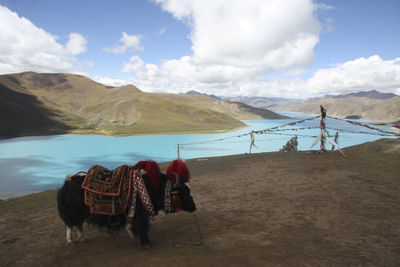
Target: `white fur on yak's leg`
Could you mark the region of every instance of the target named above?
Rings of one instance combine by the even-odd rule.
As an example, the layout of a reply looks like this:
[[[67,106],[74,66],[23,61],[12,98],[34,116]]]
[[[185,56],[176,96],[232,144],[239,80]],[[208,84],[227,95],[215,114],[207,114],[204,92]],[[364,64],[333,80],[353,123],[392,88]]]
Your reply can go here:
[[[135,237],[133,232],[133,228],[132,224],[127,224],[126,227],[126,229],[129,235],[132,240],[135,240]]]
[[[75,228],[77,232],[79,241],[83,242],[86,241],[86,240],[84,236],[83,230],[78,227],[75,227]]]
[[[66,236],[67,244],[72,244],[73,240],[72,242],[72,229],[68,227],[67,228]]]

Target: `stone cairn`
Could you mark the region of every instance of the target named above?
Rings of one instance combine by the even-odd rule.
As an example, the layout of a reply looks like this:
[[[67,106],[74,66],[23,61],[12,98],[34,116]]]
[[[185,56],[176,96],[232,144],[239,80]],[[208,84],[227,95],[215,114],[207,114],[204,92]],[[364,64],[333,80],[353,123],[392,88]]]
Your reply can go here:
[[[297,136],[296,136],[292,138],[280,149],[280,152],[294,152],[298,151],[298,145]]]

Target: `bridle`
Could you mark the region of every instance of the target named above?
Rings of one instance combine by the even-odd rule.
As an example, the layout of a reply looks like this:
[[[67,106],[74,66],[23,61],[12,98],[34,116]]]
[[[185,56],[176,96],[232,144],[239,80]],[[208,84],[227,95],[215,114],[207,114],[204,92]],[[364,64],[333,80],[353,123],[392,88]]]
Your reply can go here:
[[[167,179],[164,192],[164,212],[167,213],[173,213],[174,211],[172,206],[172,202],[171,200],[173,195],[175,195],[179,194],[178,190],[177,189],[173,187],[173,182],[169,179]],[[198,220],[196,214],[193,214],[195,221],[196,226],[199,237],[199,242],[196,243],[196,245],[202,245],[203,243],[203,236],[202,236]],[[188,182],[184,184],[190,188],[189,184]]]
[[[173,187],[173,183],[172,181],[168,179],[166,182],[164,193],[164,212],[167,213],[171,213],[175,212],[172,206],[172,196],[174,195],[178,195],[179,193],[179,191],[175,188]]]

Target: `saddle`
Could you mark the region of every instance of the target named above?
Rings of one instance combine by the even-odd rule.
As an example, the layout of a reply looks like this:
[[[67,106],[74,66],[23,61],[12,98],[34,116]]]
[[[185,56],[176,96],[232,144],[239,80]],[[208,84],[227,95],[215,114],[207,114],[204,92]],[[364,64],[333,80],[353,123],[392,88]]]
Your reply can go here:
[[[131,185],[132,179],[131,179],[133,170],[127,165],[121,166],[111,171],[104,167],[98,165],[94,165],[89,170],[85,178],[81,187],[85,191],[84,194],[85,205],[90,206],[90,214],[111,215],[117,215],[126,212],[130,199],[132,186]]]

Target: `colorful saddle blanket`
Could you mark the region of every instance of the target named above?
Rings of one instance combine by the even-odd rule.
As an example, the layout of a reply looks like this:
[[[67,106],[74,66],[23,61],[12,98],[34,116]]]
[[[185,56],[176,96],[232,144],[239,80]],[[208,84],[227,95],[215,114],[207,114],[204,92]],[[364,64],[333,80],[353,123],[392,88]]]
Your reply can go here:
[[[90,206],[90,213],[94,214],[109,215],[114,215],[124,213],[127,209],[132,192],[132,178],[133,170],[127,165],[121,166],[112,171],[109,170],[104,167],[98,165],[94,165],[89,170],[85,178],[81,188],[85,190],[84,197],[85,195],[85,205]]]

